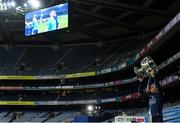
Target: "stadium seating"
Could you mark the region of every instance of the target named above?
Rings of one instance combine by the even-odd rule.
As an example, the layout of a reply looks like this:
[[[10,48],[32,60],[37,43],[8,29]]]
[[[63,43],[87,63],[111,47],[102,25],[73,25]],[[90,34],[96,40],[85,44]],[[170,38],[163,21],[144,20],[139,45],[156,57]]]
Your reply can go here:
[[[22,115],[17,119],[12,120],[12,115],[14,112],[13,110],[11,113],[7,113],[10,111],[1,111],[0,114],[0,121],[3,122],[13,121],[14,122],[51,122],[72,122],[74,119],[74,117],[80,115],[80,111],[21,111],[22,113]],[[177,103],[172,105],[175,105],[173,106],[169,104],[165,104],[163,110],[163,118],[164,122],[180,122],[180,105]],[[147,108],[134,108],[136,109],[125,110],[121,110],[121,112],[125,112],[128,115],[133,116],[131,115],[138,116],[145,116],[148,121],[148,119]],[[108,112],[114,114],[117,110],[109,110],[103,112]],[[110,119],[105,121],[105,122],[110,121],[114,121],[114,118]]]
[[[21,115],[19,119],[16,119],[12,122],[21,122],[25,121],[30,122],[32,119],[33,118],[39,113],[37,112],[28,112],[24,113],[22,116]]]
[[[74,122],[79,120],[109,122],[114,122],[115,116],[144,116],[147,122],[149,121],[148,107],[152,109],[157,107],[159,103],[165,103],[163,107],[163,118],[164,122],[180,122],[180,94],[178,94],[180,77],[180,68],[179,63],[180,57],[179,44],[180,24],[180,1],[166,0],[91,0],[7,0],[0,0],[0,101],[0,122],[40,122],[44,123],[55,122]],[[145,57],[150,59],[142,63],[142,61]],[[138,90],[143,90],[146,94],[139,93]],[[162,86],[157,88],[157,81]],[[154,75],[152,69],[157,68]],[[143,78],[143,82],[138,81]],[[64,25],[69,25],[65,28],[64,29]],[[65,7],[62,3],[66,3]]]
[[[10,122],[8,121],[15,122],[60,122],[64,121],[69,122],[73,121],[75,116],[81,113],[77,111],[76,112],[70,111],[63,111],[63,113],[60,111],[53,111],[55,112],[46,111],[42,112],[38,111],[20,111],[24,114],[18,118],[13,118],[12,115],[16,112],[12,112],[5,117],[4,115],[8,114],[6,113],[8,112],[4,111],[0,113],[0,122]]]
[[[164,114],[163,118],[165,122],[180,122],[180,105],[176,105],[178,106],[175,106],[168,108],[164,110],[163,109],[163,114]]]
[[[57,51],[54,52],[51,48],[32,48],[27,50],[22,48],[14,48],[11,52],[7,53],[5,49],[1,48],[0,49],[1,54],[3,55],[2,58],[5,58],[5,54],[7,56],[6,60],[7,62],[6,64],[2,63],[0,63],[0,67],[8,67],[6,68],[12,67],[16,67],[16,68],[11,70],[7,69],[3,69],[1,73],[1,75],[19,75],[17,74],[26,75],[46,75],[55,74],[56,69],[54,65],[64,54],[68,53],[66,57],[61,62],[67,65],[66,66],[65,68],[57,73],[56,74],[72,73],[86,71],[93,70],[106,67],[108,66],[112,66],[116,64],[124,61],[127,60],[127,55],[130,54],[133,56],[131,53],[133,52],[133,54],[137,53],[138,49],[130,51],[135,46],[132,46],[132,48],[129,47],[128,51],[123,54],[122,53],[119,55],[120,50],[119,52],[117,49],[121,49],[121,45],[119,44],[113,44],[108,46],[108,45],[103,48],[99,48],[95,46],[87,46],[69,47],[67,51],[67,48],[62,48]],[[22,63],[26,63],[26,65],[28,69],[23,71],[24,72],[20,73],[18,68],[21,64],[14,64],[17,62],[15,62],[18,58],[20,53],[21,53],[24,52],[27,54],[22,58]],[[103,60],[103,63],[100,63],[100,65],[96,65],[99,63],[96,64],[96,59],[99,58]],[[74,58],[74,56],[78,56],[79,52],[83,53],[82,54],[81,57],[77,58],[78,57]],[[51,58],[48,60],[42,60],[48,56]],[[35,57],[34,54],[35,54],[42,57]],[[112,57],[118,59],[116,60],[112,59]],[[33,65],[33,69],[32,67],[28,65]]]
[[[98,99],[117,97],[133,93],[134,92],[138,90],[134,88],[132,89],[127,89],[126,91],[122,92],[117,92],[112,90],[112,91],[97,93],[92,93],[94,92],[88,93],[79,93],[81,92],[68,93],[67,95],[63,96],[62,95],[58,96],[58,94],[54,93],[49,93],[43,92],[45,93],[39,93],[36,95],[33,94],[35,93],[18,93],[15,95],[12,93],[8,93],[2,94],[4,95],[0,97],[1,102],[2,101],[6,101],[8,100],[13,101],[17,101],[19,99],[18,96],[18,95],[22,95],[21,97],[21,101],[55,101],[53,100],[60,101],[72,101],[73,99],[80,100],[91,99],[95,99],[99,98]]]
[[[31,122],[37,122],[37,121],[41,122],[47,120],[49,118],[48,115],[50,111],[43,111],[45,112],[41,112],[38,114],[32,119],[31,118]]]

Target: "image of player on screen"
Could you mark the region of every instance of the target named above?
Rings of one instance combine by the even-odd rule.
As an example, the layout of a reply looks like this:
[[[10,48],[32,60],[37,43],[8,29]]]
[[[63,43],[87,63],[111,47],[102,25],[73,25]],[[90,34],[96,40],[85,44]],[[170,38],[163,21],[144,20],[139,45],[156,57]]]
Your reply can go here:
[[[46,30],[48,31],[52,31],[58,29],[58,25],[59,25],[58,21],[58,17],[55,10],[52,10],[49,15],[50,17],[47,22],[46,25]]]
[[[37,34],[38,34],[39,23],[43,22],[42,21],[43,15],[42,13],[41,16],[39,20],[37,19],[36,14],[33,16],[32,23],[32,35]]]
[[[32,27],[32,22],[29,22],[29,24],[26,20],[25,23],[25,35],[28,36],[32,34],[32,30],[33,26]]]

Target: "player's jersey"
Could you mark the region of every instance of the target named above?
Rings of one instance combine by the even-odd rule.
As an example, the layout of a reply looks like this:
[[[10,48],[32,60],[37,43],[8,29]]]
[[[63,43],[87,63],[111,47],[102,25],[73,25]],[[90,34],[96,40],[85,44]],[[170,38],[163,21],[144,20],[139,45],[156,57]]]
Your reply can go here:
[[[48,31],[51,31],[56,30],[57,22],[55,19],[52,19],[50,18],[47,23]]]
[[[147,86],[149,86],[150,88],[151,84],[152,84],[156,83],[155,84],[158,89],[158,93],[156,94],[154,94],[150,93],[146,94],[148,99],[149,105],[149,111],[150,111],[152,116],[162,115],[162,107],[163,103],[162,98],[162,90],[160,85],[158,81],[157,83],[154,78],[153,80],[152,76],[151,78],[150,76]],[[139,89],[140,94],[143,95],[145,94],[143,90],[142,83],[143,82],[140,82]]]
[[[153,94],[149,95],[149,109],[152,115],[153,116],[162,115],[162,103],[160,94],[159,93],[154,95]]]
[[[34,21],[36,22],[33,22],[33,30],[38,30],[38,21]]]
[[[154,78],[153,80],[152,76],[151,78],[150,76],[148,83],[150,87],[152,83],[153,85],[155,82],[155,84],[158,89],[158,93],[156,94],[148,93],[149,103],[149,109],[152,115],[153,116],[162,115],[162,102],[163,104],[162,97],[162,90],[160,85],[158,81],[157,83]]]

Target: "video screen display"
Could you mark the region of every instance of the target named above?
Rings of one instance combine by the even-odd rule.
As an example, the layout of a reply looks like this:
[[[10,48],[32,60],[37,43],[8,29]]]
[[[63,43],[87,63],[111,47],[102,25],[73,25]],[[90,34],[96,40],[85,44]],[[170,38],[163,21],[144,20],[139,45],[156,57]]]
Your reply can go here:
[[[64,3],[66,4],[62,4],[51,7],[44,9],[32,12],[25,14],[25,36],[29,36],[34,35],[41,33],[57,30],[65,28],[69,27],[68,26],[68,3]]]

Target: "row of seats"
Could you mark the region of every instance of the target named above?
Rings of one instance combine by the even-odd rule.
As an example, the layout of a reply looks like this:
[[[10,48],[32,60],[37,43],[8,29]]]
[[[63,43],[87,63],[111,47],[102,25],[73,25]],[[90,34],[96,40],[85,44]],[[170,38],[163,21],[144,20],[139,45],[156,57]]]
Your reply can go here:
[[[73,118],[81,113],[77,111],[72,112],[74,111],[63,111],[65,112],[59,111],[52,111],[54,112],[48,111],[21,111],[22,114],[18,117],[14,117],[12,116],[16,113],[17,114],[18,112],[15,112],[13,111],[7,115],[7,112],[6,111],[2,111],[1,113],[0,111],[0,121],[3,122],[65,122],[63,121],[70,122],[71,122],[75,119]]]
[[[105,92],[107,91],[92,92],[86,93],[88,92],[74,92],[72,93],[64,92],[64,95],[62,91],[62,93],[52,93],[40,92],[36,92],[36,94],[32,93],[34,92],[19,93],[19,92],[14,93],[8,92],[10,93],[4,93],[0,95],[0,100],[3,101],[8,101],[6,100],[13,101],[46,101],[52,101],[56,100],[56,101],[73,100],[73,99],[80,100],[97,99],[109,98],[122,96],[125,95],[138,91],[137,90],[136,88],[132,88],[134,89],[130,89],[123,91],[125,92],[119,92],[114,90]]]
[[[7,122],[11,121],[16,122],[71,122],[75,119],[73,118],[81,114],[80,111],[40,111],[36,110],[38,111],[1,111],[0,114],[0,121],[3,122]],[[174,106],[168,104],[164,105],[163,112],[163,118],[164,122],[180,122],[180,104],[178,103],[174,104],[172,105]],[[137,108],[133,109],[121,110],[121,112],[126,112],[127,115],[134,116],[145,116],[148,121],[148,119],[147,108]],[[107,111],[103,111],[105,112],[108,112],[114,114],[118,110],[111,110]],[[13,118],[14,113],[19,114],[21,116]],[[115,118],[107,120],[108,121],[114,121],[114,119]]]
[[[55,51],[50,48],[32,48],[28,49],[24,48],[15,48],[11,51],[8,51],[2,48],[0,48],[1,59],[3,59],[0,61],[6,61],[4,62],[0,62],[0,67],[3,68],[0,73],[3,75],[19,75],[17,74],[26,75],[48,75],[54,73],[55,73],[55,64],[57,63],[61,64],[61,63],[66,65],[66,68],[59,71],[58,74],[79,72],[93,70],[96,68],[102,68],[106,66],[111,66],[113,60],[114,61],[116,60],[113,58],[118,58],[120,57],[122,59],[117,59],[118,63],[124,59],[125,59],[128,54],[134,53],[134,45],[123,52],[121,51],[122,47],[121,43],[115,43],[117,44],[106,45],[101,48],[98,47],[94,45],[90,46],[64,47],[66,48],[63,47]],[[18,69],[7,70],[9,69],[7,68],[17,67],[21,65],[24,62],[26,67],[32,67],[30,71],[25,69],[21,74]],[[21,60],[18,64],[15,64],[17,60],[22,53],[24,53]],[[103,60],[103,64],[97,65],[96,61],[97,59],[101,59]],[[63,58],[63,61],[59,61],[64,54],[68,54]],[[81,53],[81,56],[79,56],[79,53]],[[76,56],[76,58],[73,57]],[[123,54],[121,55],[118,54]]]

